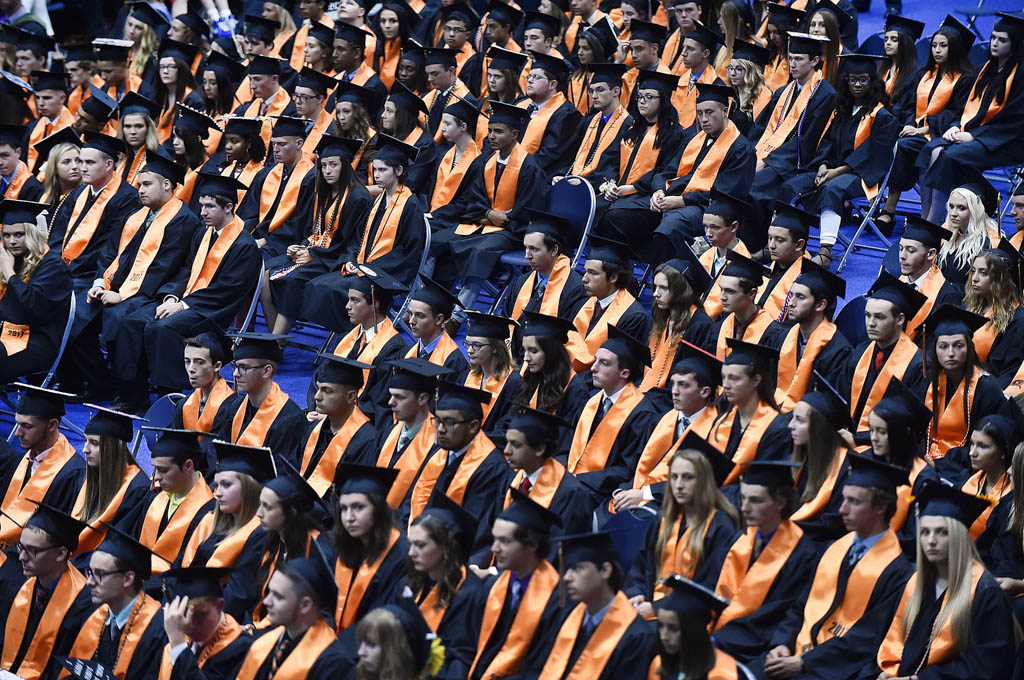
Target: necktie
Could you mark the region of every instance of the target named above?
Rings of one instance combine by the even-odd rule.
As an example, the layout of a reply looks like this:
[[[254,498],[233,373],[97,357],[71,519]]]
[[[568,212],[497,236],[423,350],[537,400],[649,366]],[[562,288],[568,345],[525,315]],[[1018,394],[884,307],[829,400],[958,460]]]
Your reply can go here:
[[[534,295],[537,300],[542,300],[544,296],[546,288],[546,281],[538,279],[538,281],[535,287]]]
[[[751,557],[751,563],[756,561],[763,550],[765,545],[765,542],[763,538],[760,534],[756,534],[753,549]]]
[[[34,589],[32,606],[37,610],[45,610],[48,603],[48,593],[47,589],[37,583]]]
[[[874,359],[873,365],[875,371],[880,371],[885,361],[884,353],[880,348],[876,353]]]
[[[537,113],[539,109],[538,109],[537,105],[532,102],[528,105],[527,110],[531,118]]]
[[[523,480],[520,486],[520,491],[525,494],[529,494],[531,487],[532,489],[532,484],[528,476],[524,476]]]
[[[511,607],[514,611],[520,602],[522,593],[522,584],[517,580],[511,584]]]
[[[426,360],[429,360],[430,352],[427,351],[425,347],[421,343],[420,348],[418,355],[418,358]]]
[[[684,416],[677,420],[676,430],[675,435],[675,439],[677,440],[682,437],[683,434],[690,425],[690,420]]]
[[[404,429],[399,438],[397,448],[399,452],[404,451],[411,441],[412,438],[409,434],[408,429]]]
[[[598,426],[605,415],[612,405],[612,402],[610,398],[606,396],[603,400],[601,406],[600,406],[592,424],[590,432],[590,437],[592,437]]]
[[[269,103],[267,100],[263,100],[260,106],[260,117],[266,116],[269,107]]]
[[[1,177],[0,178],[0,194],[4,194],[6,193],[6,189],[9,184],[9,182],[5,179]]]
[[[848,560],[848,566],[853,567],[862,558],[866,551],[866,546],[859,540],[854,542],[849,551]]]
[[[696,77],[692,76],[690,76],[689,83],[688,92],[692,90],[696,83],[697,79]]]
[[[596,321],[603,315],[604,310],[603,306],[599,300],[595,306],[595,312],[594,310],[593,320]]]
[[[290,641],[290,637],[287,632],[283,633],[276,650],[272,659],[271,666],[270,678],[274,678],[273,677],[286,656],[286,652]]]
[[[98,643],[96,651],[93,660],[97,661],[106,666],[113,666],[116,656],[117,642],[119,638],[119,631],[115,621],[111,620],[106,625]]]
[[[498,162],[497,161],[495,171],[495,180],[496,186],[500,181],[501,177],[506,167],[506,163]]]

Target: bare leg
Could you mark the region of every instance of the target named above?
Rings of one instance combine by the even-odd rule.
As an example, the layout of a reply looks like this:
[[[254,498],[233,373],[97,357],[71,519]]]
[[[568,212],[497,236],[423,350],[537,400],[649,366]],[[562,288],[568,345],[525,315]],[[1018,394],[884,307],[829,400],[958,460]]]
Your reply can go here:
[[[291,329],[294,323],[293,321],[279,312],[272,327],[272,333],[286,335]]]
[[[268,329],[274,329],[278,316],[276,308],[273,302],[270,287],[270,282],[269,271],[264,277],[263,284],[260,293],[260,301],[262,305]]]

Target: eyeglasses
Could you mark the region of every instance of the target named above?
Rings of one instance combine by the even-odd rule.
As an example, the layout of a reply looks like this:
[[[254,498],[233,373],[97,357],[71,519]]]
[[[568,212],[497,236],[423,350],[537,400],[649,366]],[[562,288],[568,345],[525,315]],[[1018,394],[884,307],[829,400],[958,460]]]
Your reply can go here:
[[[480,351],[489,347],[490,347],[489,343],[464,341],[463,346],[469,351],[474,351],[472,352]]]
[[[173,64],[168,64],[170,65],[159,65],[158,69],[161,71],[167,71],[176,70],[177,66]]]
[[[314,100],[322,98],[318,95],[314,95],[294,94],[291,98],[296,102],[301,103],[305,103]]]
[[[857,76],[851,75],[847,77],[847,82],[851,85],[860,85],[862,86],[870,84],[870,76]]]
[[[745,73],[745,67],[741,65],[730,65],[726,67],[728,72],[733,73]]]
[[[86,567],[82,572],[87,580],[92,580],[98,583],[113,574],[124,573],[124,570],[109,571],[95,570],[90,567]]]
[[[527,81],[548,80],[546,76],[542,74],[534,74],[530,73],[532,74],[527,75],[526,79]]]
[[[25,545],[20,541],[15,544],[15,547],[18,553],[25,553],[32,559],[36,559],[40,554],[49,550],[55,549],[60,546],[33,547]]]
[[[248,366],[239,364],[235,362],[232,362],[231,367],[234,372],[242,373],[246,373],[249,371],[263,368],[269,364],[264,364],[252,365]]]
[[[649,94],[637,93],[637,101],[639,102],[643,101],[643,102],[660,99],[660,95],[656,94]]]
[[[458,426],[472,421],[469,420],[456,420],[449,418],[439,419],[435,416],[431,416],[431,421],[435,428],[443,427],[446,430],[450,430]]]

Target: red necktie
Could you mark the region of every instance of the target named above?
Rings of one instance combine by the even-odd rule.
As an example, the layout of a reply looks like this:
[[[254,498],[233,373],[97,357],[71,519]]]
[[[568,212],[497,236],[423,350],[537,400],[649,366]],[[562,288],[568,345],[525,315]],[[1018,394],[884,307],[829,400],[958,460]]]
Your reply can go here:
[[[598,301],[595,306],[593,318],[596,321],[603,315],[604,309],[600,301]]]
[[[529,494],[530,489],[532,488],[532,484],[528,477],[525,475],[520,487],[520,491],[525,494]]]
[[[880,349],[876,353],[874,359],[874,371],[880,371],[885,361],[884,352]]]

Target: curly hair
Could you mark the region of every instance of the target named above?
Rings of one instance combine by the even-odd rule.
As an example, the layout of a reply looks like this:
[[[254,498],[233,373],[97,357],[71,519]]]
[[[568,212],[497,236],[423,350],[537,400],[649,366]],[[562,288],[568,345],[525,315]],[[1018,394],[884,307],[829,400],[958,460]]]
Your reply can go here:
[[[485,338],[486,343],[492,350],[494,354],[494,360],[493,375],[503,378],[507,376],[513,371],[517,369],[517,365],[511,354],[508,346],[504,340],[493,338]],[[478,364],[477,366],[471,366],[469,373],[474,376],[483,376],[483,370]],[[466,337],[472,337],[471,333]]]
[[[959,243],[954,244],[955,238],[947,240],[943,243],[936,259],[936,266],[942,267],[948,257],[952,257],[954,265],[960,270],[972,264],[974,260],[985,248],[987,241],[987,228],[991,219],[987,216],[981,198],[969,190],[962,188],[956,188],[950,192],[950,199],[957,199],[962,200],[967,204],[970,215],[967,231]],[[956,234],[960,231],[950,224],[948,214],[942,226]]]
[[[133,47],[133,54],[139,58],[131,60],[130,68],[133,75],[142,76],[149,61],[155,53],[158,42],[156,34],[153,28],[147,24],[142,23],[143,27],[138,44]]]
[[[1009,267],[1008,261],[996,249],[987,249],[978,254],[971,262],[971,272],[973,273],[975,260],[983,258],[988,269],[990,284],[990,293],[985,297],[975,294],[971,286],[967,287],[963,304],[968,311],[987,316],[995,328],[1000,333],[1004,332],[1012,320],[1017,309],[1020,305],[1020,296]]]
[[[740,110],[753,117],[755,103],[760,96],[765,86],[763,70],[760,66],[749,60],[732,58],[731,64],[744,67],[744,75],[743,82],[737,90]]]
[[[47,251],[47,234],[33,223],[26,226],[25,235],[25,253],[22,257],[21,267],[17,273],[19,279],[27,283]],[[0,280],[0,296],[6,291],[8,281]]]
[[[436,516],[429,514],[421,514],[413,520],[410,526],[420,526],[441,549],[442,575],[437,584],[438,590],[437,608],[444,609],[450,605],[463,578],[462,551],[459,539],[455,531]],[[427,594],[429,577],[427,573],[417,571],[410,560],[407,566],[407,577],[406,582],[418,601]],[[473,541],[471,536],[468,541]]]

